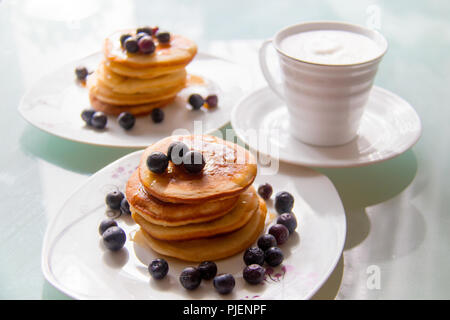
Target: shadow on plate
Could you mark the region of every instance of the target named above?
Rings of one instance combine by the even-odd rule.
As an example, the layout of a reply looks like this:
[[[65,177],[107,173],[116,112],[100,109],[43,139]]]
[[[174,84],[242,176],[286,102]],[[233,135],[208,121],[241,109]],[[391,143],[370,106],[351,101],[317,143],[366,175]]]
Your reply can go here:
[[[343,255],[342,255],[334,270],[331,274],[327,280],[322,286],[316,293],[316,294],[311,297],[312,300],[331,300],[335,299],[339,291],[341,284],[343,276],[344,266],[344,259]]]
[[[20,144],[21,148],[24,152],[40,158],[65,169],[79,173],[86,174],[90,174],[94,173],[115,160],[138,149],[128,148],[111,148],[84,144],[67,140],[48,134],[29,125],[24,131],[20,139]]]

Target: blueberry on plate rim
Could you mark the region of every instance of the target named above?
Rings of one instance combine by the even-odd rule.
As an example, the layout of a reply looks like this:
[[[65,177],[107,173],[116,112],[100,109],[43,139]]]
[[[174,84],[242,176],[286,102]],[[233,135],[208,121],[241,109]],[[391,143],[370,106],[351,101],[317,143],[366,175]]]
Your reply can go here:
[[[134,115],[128,112],[123,112],[121,113],[120,113],[117,119],[119,124],[123,129],[128,130],[132,129],[134,127],[136,119]]]
[[[288,239],[290,234],[288,229],[285,225],[276,223],[278,224],[276,224],[272,225],[269,229],[268,233],[274,236],[277,242],[277,245],[281,245],[285,243]]]
[[[247,249],[244,253],[243,258],[245,264],[247,265],[256,264],[263,265],[264,261],[264,251],[258,247],[252,247]]]
[[[126,241],[126,235],[124,231],[124,230],[117,226],[112,226],[105,230],[102,235],[103,241],[104,244],[106,248],[112,251],[117,251],[121,249],[124,245]]]
[[[151,276],[155,279],[159,280],[164,278],[167,274],[169,270],[169,266],[166,260],[161,258],[159,258],[154,260],[149,264],[148,269]]]
[[[200,284],[202,279],[200,271],[196,268],[192,267],[186,267],[181,273],[179,277],[179,280],[181,284],[185,289],[189,290],[193,290],[197,288]]]
[[[111,219],[104,219],[106,220],[102,220],[99,226],[99,234],[101,235],[109,228],[115,226],[117,226],[117,222],[115,220]]]
[[[161,123],[164,119],[164,112],[163,110],[159,108],[156,108],[152,110],[151,114],[151,118],[154,123]]]
[[[117,210],[120,208],[122,200],[125,198],[123,193],[117,190],[113,190],[115,191],[109,192],[106,196],[105,201],[107,206],[111,209],[113,210]]]
[[[291,212],[292,209],[294,204],[294,197],[288,192],[284,191],[276,194],[275,199],[275,207],[276,211],[280,214],[284,213]]]
[[[235,285],[235,280],[232,274],[228,273],[224,274],[221,274],[214,277],[213,284],[215,289],[221,294],[227,294],[231,292],[234,289]]]
[[[217,272],[217,264],[211,261],[202,261],[197,268],[200,271],[202,279],[206,280],[210,280],[212,279],[216,276]]]
[[[255,285],[261,283],[264,279],[265,274],[266,270],[265,268],[258,264],[253,264],[246,266],[246,267],[243,271],[243,278],[250,284]]]

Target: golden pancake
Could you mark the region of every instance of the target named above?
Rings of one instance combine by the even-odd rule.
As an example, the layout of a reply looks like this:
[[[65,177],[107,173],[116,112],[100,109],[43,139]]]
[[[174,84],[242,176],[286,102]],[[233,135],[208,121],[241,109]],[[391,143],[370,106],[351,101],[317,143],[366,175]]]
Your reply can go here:
[[[174,97],[165,100],[139,105],[125,106],[127,105],[120,106],[116,105],[112,105],[101,101],[91,94],[89,94],[89,97],[91,105],[95,110],[103,112],[106,114],[116,116],[123,112],[128,112],[136,116],[141,116],[148,115],[152,110],[156,108],[160,108],[164,107],[169,104],[174,100]]]
[[[169,241],[159,240],[152,237],[141,228],[134,236],[134,241],[145,244],[157,252],[164,255],[174,257],[182,260],[194,262],[208,261],[212,261],[226,258],[243,251],[254,243],[264,229],[267,210],[264,201],[259,200],[259,209],[253,213],[251,218],[246,225],[236,231],[227,234],[209,238],[191,240],[175,241]]]
[[[206,200],[219,199],[224,199],[235,196],[242,192],[253,183],[257,172],[257,167],[254,157],[245,149],[233,143],[225,141],[217,137],[206,135],[193,135],[189,136],[171,136],[157,142],[147,148],[142,156],[139,168],[140,180],[146,191],[151,195],[164,202],[183,203],[200,203]],[[182,166],[175,166],[171,161],[163,174],[155,174],[149,170],[146,163],[148,156],[156,150],[167,154],[168,146],[175,141],[182,141],[192,150],[196,150],[202,152],[206,163],[202,171],[196,175],[186,172]]]
[[[133,210],[130,205],[132,216],[136,223],[152,237],[161,240],[188,240],[215,236],[237,230],[246,224],[258,208],[258,197],[253,187],[251,187],[241,194],[234,209],[220,218],[210,221],[199,223],[190,224],[174,227],[170,227],[153,224],[144,219],[141,215]]]
[[[163,67],[153,68],[141,68],[143,67],[136,68],[130,67],[126,65],[111,61],[108,60],[104,62],[106,67],[111,71],[121,76],[134,78],[141,79],[151,79],[163,75],[184,69],[186,65],[179,65]]]
[[[217,219],[225,215],[229,212],[236,206],[239,196],[223,200],[215,201],[207,201],[200,204],[183,204],[165,203],[149,195],[142,186],[139,180],[139,173],[137,169],[130,177],[127,183],[126,190],[126,197],[132,209],[150,223],[165,226],[169,226],[173,227],[193,223],[198,223]]]
[[[182,79],[176,83],[168,87],[152,88],[152,90],[144,94],[123,94],[112,91],[111,89],[103,84],[99,78],[97,78],[95,72],[87,79],[87,85],[89,92],[99,100],[106,103],[114,105],[135,105],[151,103],[169,99],[175,96],[180,90],[184,88],[186,79]]]
[[[169,87],[186,82],[186,72],[184,69],[180,69],[174,72],[170,73],[151,79],[135,79],[121,76],[112,72],[106,67],[104,63],[101,63],[96,71],[96,75],[99,80],[113,91],[120,94],[124,94],[153,93],[154,88],[160,88]]]
[[[193,59],[197,52],[197,46],[193,41],[180,35],[171,35],[171,39],[170,44],[160,44],[155,36],[153,37],[156,47],[155,53],[151,54],[133,53],[129,53],[121,47],[120,36],[125,33],[134,34],[136,30],[123,30],[114,33],[105,39],[104,46],[104,52],[105,58],[111,61],[132,67],[154,68],[178,65],[186,65]]]

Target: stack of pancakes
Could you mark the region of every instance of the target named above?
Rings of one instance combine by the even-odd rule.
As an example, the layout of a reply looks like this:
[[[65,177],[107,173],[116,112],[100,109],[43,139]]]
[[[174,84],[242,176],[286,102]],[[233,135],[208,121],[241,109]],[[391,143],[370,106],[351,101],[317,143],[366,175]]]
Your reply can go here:
[[[145,243],[158,253],[188,261],[201,261],[222,259],[242,251],[251,246],[264,228],[265,218],[267,210],[264,202],[259,198],[252,185],[256,175],[257,169],[255,160],[251,154],[237,145],[212,136],[171,136],[152,145],[145,150],[138,168],[129,179],[126,188],[126,197],[129,203],[133,219],[141,226],[135,237],[136,241]],[[202,152],[206,164],[201,173],[193,174],[186,172],[182,166],[175,166],[171,161],[165,173],[155,174],[147,168],[146,160],[152,152],[159,151],[167,154],[168,146],[175,141],[182,141],[192,150]]]
[[[158,42],[157,38],[153,37],[156,47],[155,52],[151,54],[137,53],[128,53],[121,45],[120,38],[121,34],[133,34],[132,30],[124,30],[113,34],[106,39],[103,47],[104,57],[97,69],[87,80],[87,86],[89,90],[89,97],[93,108],[106,114],[117,115],[123,112],[129,112],[137,116],[150,113],[152,109],[163,107],[172,101],[180,90],[184,88],[186,81],[186,74],[185,67],[193,59],[197,52],[197,47],[194,42],[180,35],[172,35],[169,43],[163,44]]]

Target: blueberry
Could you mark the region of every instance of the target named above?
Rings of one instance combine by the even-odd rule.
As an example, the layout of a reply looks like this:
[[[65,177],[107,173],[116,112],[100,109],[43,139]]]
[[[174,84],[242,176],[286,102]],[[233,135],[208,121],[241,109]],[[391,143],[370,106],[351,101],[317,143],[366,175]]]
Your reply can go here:
[[[284,258],[283,254],[281,249],[277,247],[272,247],[265,251],[265,260],[267,263],[269,265],[273,267],[277,266],[281,264]]]
[[[234,289],[235,285],[235,281],[234,276],[228,273],[226,274],[217,275],[214,279],[213,282],[214,288],[221,294],[227,294],[231,292]]]
[[[75,72],[77,79],[81,81],[85,81],[88,74],[88,72],[87,68],[82,66],[78,66],[77,68],[76,66]]]
[[[135,120],[135,116],[128,112],[122,112],[118,117],[118,122],[121,127],[126,130],[130,130],[135,124],[136,118]]]
[[[124,230],[119,227],[115,226],[113,226],[109,228],[102,234],[103,240],[103,242],[107,249],[114,251],[120,250],[124,245],[126,240],[126,235],[124,231]]]
[[[120,41],[122,49],[123,48],[125,48],[125,47],[124,43],[127,39],[133,37],[129,34],[122,34],[120,37]]]
[[[273,191],[273,189],[271,185],[267,183],[263,184],[258,187],[258,193],[264,200],[268,200],[271,196]]]
[[[145,54],[151,54],[155,51],[156,47],[151,37],[152,36],[145,35],[138,40],[139,51]]]
[[[136,39],[132,37],[130,37],[124,41],[124,46],[127,52],[130,53],[136,53],[140,50],[139,49],[138,43]]]
[[[108,228],[115,226],[117,226],[117,222],[115,220],[111,219],[107,219],[102,221],[101,222],[99,226],[99,232],[101,236]]]
[[[196,268],[192,267],[186,267],[181,273],[179,279],[180,282],[183,287],[189,290],[193,290],[197,288],[200,285],[201,281],[201,275],[200,271]]]
[[[142,37],[146,36],[150,36],[146,33],[144,32],[141,32],[137,33],[135,37],[138,42],[139,45],[139,41]]]
[[[143,27],[137,28],[136,33],[136,34],[143,33],[147,34],[148,35],[152,35],[153,33],[153,29],[151,27],[145,26],[147,27]]]
[[[290,234],[292,234],[295,230],[297,226],[297,221],[295,215],[292,213],[282,213],[277,219],[277,224],[279,224],[283,225],[288,229]]]
[[[190,151],[187,145],[180,141],[177,141],[170,144],[168,150],[167,154],[169,161],[172,161],[175,165],[179,165],[183,163],[183,158],[186,153]]]
[[[167,168],[168,166],[168,158],[164,153],[157,151],[155,151],[150,154],[147,159],[147,165],[150,171],[159,174],[163,173]]]
[[[149,264],[148,269],[151,276],[155,279],[159,280],[165,277],[167,274],[169,270],[169,266],[166,260],[162,259],[155,259]]]
[[[217,107],[218,103],[218,99],[217,95],[213,94],[214,95],[208,95],[206,99],[205,100],[208,106],[208,107],[213,108]]]
[[[198,110],[202,107],[204,103],[204,99],[198,94],[191,94],[188,99],[189,104],[191,105],[194,110]]]
[[[256,264],[263,265],[264,261],[264,251],[261,249],[257,247],[251,247],[246,250],[243,257],[244,261],[246,265]]]
[[[275,207],[276,211],[280,214],[288,212],[291,212],[292,209],[294,204],[294,199],[292,195],[290,193],[286,192],[280,192],[276,194],[275,199]]]
[[[268,233],[274,236],[277,242],[277,245],[281,245],[285,243],[288,239],[289,235],[289,231],[287,227],[281,224],[278,224],[278,223],[270,227]]]
[[[261,283],[264,279],[265,272],[265,268],[258,264],[251,264],[246,267],[243,272],[243,278],[250,284],[255,285]]]
[[[202,279],[207,280],[213,279],[216,276],[217,272],[217,265],[213,262],[209,261],[205,261],[200,263],[197,269],[200,271]]]
[[[159,108],[156,108],[152,110],[151,117],[154,123],[159,123],[163,121],[164,119],[164,114],[163,110]]]
[[[171,38],[171,36],[169,32],[165,31],[161,31],[156,34],[156,36],[157,38],[160,43],[169,43]]]
[[[269,234],[264,234],[258,239],[257,244],[260,249],[264,251],[265,251],[269,248],[277,245],[277,243],[276,239],[273,235]]]
[[[108,207],[113,210],[117,210],[120,208],[121,204],[121,202],[124,198],[124,194],[122,192],[115,190],[117,191],[113,191],[107,194],[105,201]]]
[[[184,155],[183,160],[183,164],[185,169],[190,173],[198,173],[202,171],[205,165],[206,164],[203,156],[201,152],[195,151],[189,151]]]
[[[97,129],[103,129],[106,127],[107,121],[107,117],[103,112],[97,111],[92,115],[91,122],[92,127],[96,128]]]
[[[92,117],[96,111],[92,109],[86,109],[82,111],[81,116],[81,117],[85,123],[89,126],[91,126]]]
[[[126,198],[123,198],[120,205],[120,212],[123,214],[131,215],[130,207],[129,203]]]

